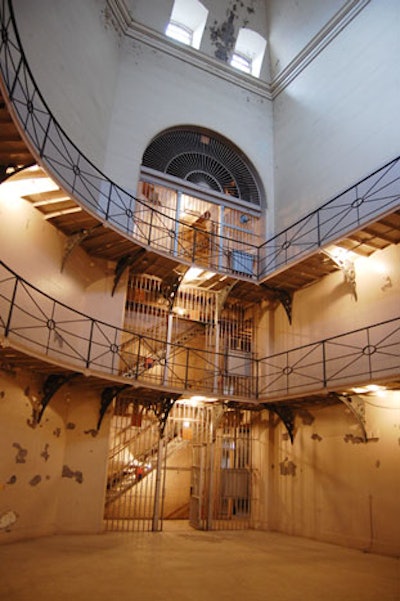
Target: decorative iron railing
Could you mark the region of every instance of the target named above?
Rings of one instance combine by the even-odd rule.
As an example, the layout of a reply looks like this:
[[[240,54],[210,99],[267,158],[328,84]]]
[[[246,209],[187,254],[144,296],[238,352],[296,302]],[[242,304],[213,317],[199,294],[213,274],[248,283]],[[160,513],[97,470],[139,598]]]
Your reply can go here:
[[[0,50],[0,71],[4,90],[12,106],[19,125],[40,163],[76,201],[101,220],[109,223],[123,235],[144,246],[187,263],[197,263],[215,271],[253,279],[262,279],[278,270],[311,254],[317,249],[395,209],[400,205],[400,159],[397,158],[272,238],[260,246],[213,232],[208,232],[207,253],[204,252],[204,232],[193,226],[186,225],[166,215],[162,211],[127,192],[108,178],[88,159],[83,155],[54,118],[36,84],[24,54],[17,28],[11,0],[0,0],[1,35]]]
[[[43,293],[0,262],[0,332],[3,342],[30,354],[67,366],[72,370],[118,378],[122,377],[145,386],[156,387],[193,394],[197,392],[230,399],[256,402],[335,389],[375,379],[388,380],[400,377],[400,317],[296,348],[261,358],[245,353],[242,365],[235,355],[235,371],[229,371],[228,354],[212,351],[156,339],[111,325],[75,310]],[[156,348],[153,362],[147,361]],[[165,350],[159,355],[160,347]]]

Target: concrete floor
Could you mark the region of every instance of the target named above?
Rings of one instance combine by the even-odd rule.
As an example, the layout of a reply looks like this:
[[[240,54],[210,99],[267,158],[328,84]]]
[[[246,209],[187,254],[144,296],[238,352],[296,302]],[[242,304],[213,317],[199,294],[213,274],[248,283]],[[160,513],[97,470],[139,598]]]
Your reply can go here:
[[[163,533],[148,533],[54,536],[0,545],[0,600],[5,601],[114,601],[120,597],[128,600],[151,601],[267,601],[400,601],[400,563],[398,559],[374,555],[314,541],[273,533],[250,531],[198,532],[182,524],[178,527],[167,526]]]

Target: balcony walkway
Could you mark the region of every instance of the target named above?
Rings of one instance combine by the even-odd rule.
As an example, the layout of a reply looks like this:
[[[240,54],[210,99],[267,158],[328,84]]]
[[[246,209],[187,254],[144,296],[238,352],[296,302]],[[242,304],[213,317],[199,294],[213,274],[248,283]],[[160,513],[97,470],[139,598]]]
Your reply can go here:
[[[8,112],[3,108],[7,125],[2,132],[2,163],[6,167],[7,145],[11,136],[18,147],[23,165],[38,163],[60,185],[54,196],[41,203],[31,200],[50,222],[67,236],[69,244],[64,260],[77,244],[89,254],[117,261],[114,283],[118,283],[118,267],[148,272],[164,279],[175,269],[183,271],[193,264],[215,271],[215,276],[207,285],[231,290],[231,295],[257,302],[263,298],[279,299],[290,317],[291,297],[295,291],[342,267],[340,262],[324,251],[333,243],[367,256],[376,250],[400,241],[400,158],[395,159],[263,244],[256,246],[211,232],[207,260],[200,252],[199,229],[186,226],[192,234],[190,248],[176,237],[180,224],[153,206],[125,191],[99,171],[70,140],[50,111],[36,84],[22,49],[10,1],[1,3],[2,42],[0,48],[1,88]],[[325,398],[329,393],[372,380],[390,384],[400,379],[399,356],[399,320],[381,323],[268,357],[253,359],[249,374],[245,377],[232,375],[220,370],[218,356],[214,353],[145,337],[83,315],[47,296],[13,272],[7,265],[1,264],[0,288],[2,348],[2,363],[10,369],[20,366],[45,374],[55,390],[71,377],[78,378],[103,393],[107,388],[118,394],[130,390],[145,396],[204,394],[224,400],[255,405],[314,395]],[[143,370],[141,349],[152,344],[166,349],[150,369]],[[121,334],[130,335],[133,342],[128,363],[121,344]],[[243,269],[227,260],[234,250],[243,258]],[[30,152],[22,150],[24,140]],[[46,394],[40,408],[45,409]],[[173,355],[174,362],[166,360]]]

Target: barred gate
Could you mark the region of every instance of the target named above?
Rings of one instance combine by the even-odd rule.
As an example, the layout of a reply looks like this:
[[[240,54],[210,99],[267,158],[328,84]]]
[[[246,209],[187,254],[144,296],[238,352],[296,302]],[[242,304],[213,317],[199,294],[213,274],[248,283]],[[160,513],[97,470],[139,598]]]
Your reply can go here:
[[[222,414],[213,416],[213,429],[209,428],[207,437],[193,445],[192,478],[190,510],[190,523],[195,529],[210,530],[245,529],[251,527],[252,511],[252,449],[253,443],[250,411],[226,410]]]
[[[213,507],[212,530],[245,529],[251,527],[252,511],[252,474],[253,470],[252,451],[253,443],[251,418],[253,414],[249,411],[234,410],[225,413],[217,430],[216,435],[213,465]]]
[[[251,446],[251,415],[250,411],[226,410],[220,405],[194,406],[186,402],[176,402],[170,413],[164,433],[164,438],[160,439],[159,422],[151,407],[128,399],[118,398],[115,404],[111,428],[106,499],[104,516],[106,531],[161,531],[164,518],[187,519],[193,528],[205,530],[242,529],[251,526]]]
[[[161,529],[161,524],[157,521],[158,509],[155,504],[159,454],[159,426],[157,418],[151,410],[139,404],[118,399],[115,405],[110,436],[111,443],[109,454],[107,486],[104,518],[107,530],[116,531],[146,531]],[[162,458],[161,474],[162,480],[166,477]]]

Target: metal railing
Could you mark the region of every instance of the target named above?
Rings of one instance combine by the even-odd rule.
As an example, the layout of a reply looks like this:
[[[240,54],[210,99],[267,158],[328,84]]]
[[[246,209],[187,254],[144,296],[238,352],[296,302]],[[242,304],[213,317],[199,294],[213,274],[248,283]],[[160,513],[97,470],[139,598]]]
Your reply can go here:
[[[36,84],[23,51],[17,28],[11,0],[0,0],[1,35],[0,50],[0,70],[3,89],[11,104],[19,125],[40,163],[75,200],[103,222],[108,222],[124,236],[157,252],[188,263],[197,263],[220,273],[227,273],[252,280],[262,279],[288,265],[312,254],[319,248],[395,209],[400,205],[400,157],[389,163],[261,245],[250,244],[232,236],[226,237],[214,232],[207,233],[207,253],[204,247],[204,232],[193,226],[181,223],[123,189],[104,175],[89,159],[85,157],[64,131],[52,114]]]
[[[384,381],[400,374],[400,317],[365,327],[259,359],[258,396],[267,398],[284,397],[297,394],[301,396],[305,391],[329,389],[338,390],[349,385],[376,380]]]
[[[193,394],[196,391],[225,398],[252,401],[270,400],[335,388],[376,379],[391,379],[400,377],[400,317],[265,357],[246,354],[242,365],[236,361],[234,373],[228,371],[228,352],[221,353],[156,339],[108,324],[71,308],[40,291],[0,262],[0,335],[12,346],[32,355],[68,366],[73,371],[90,371],[110,377],[131,379],[135,383]],[[143,369],[148,353],[154,348],[166,350],[161,359]],[[128,351],[125,343],[129,337],[130,342]]]
[[[150,387],[162,386],[174,390],[199,390],[213,394],[218,390],[222,393],[229,382],[230,396],[254,398],[255,390],[255,376],[241,377],[228,376],[226,372],[226,354],[155,338],[111,325],[75,310],[49,296],[19,276],[0,261],[0,333],[10,344],[23,349],[29,354],[33,354],[69,365],[71,369],[83,372],[89,370],[142,383]],[[158,359],[149,363],[148,359],[153,355],[156,348]]]

